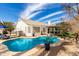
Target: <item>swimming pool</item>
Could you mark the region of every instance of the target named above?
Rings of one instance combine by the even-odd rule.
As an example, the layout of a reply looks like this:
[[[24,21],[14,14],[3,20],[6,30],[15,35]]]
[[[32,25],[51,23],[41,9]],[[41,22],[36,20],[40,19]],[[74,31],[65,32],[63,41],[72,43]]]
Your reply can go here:
[[[45,36],[41,36],[43,37],[31,38],[18,38],[14,40],[9,40],[2,43],[5,44],[8,48],[10,51],[21,52],[29,50],[40,44],[43,44],[47,41],[45,41],[47,37]],[[61,41],[56,37],[51,37],[50,40],[51,43],[55,43]]]

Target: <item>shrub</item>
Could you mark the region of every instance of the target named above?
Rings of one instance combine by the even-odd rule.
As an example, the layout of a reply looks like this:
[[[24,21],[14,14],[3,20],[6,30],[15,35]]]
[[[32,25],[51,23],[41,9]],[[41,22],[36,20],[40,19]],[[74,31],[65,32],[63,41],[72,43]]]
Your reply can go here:
[[[8,34],[8,32],[7,31],[3,31],[3,34]]]

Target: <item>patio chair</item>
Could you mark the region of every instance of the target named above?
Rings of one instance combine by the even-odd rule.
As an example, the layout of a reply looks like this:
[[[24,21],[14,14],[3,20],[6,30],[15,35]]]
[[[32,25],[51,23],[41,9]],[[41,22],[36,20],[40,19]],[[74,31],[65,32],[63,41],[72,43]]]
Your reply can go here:
[[[0,38],[3,39],[9,39],[10,37],[11,36],[4,35],[0,35]]]
[[[11,36],[3,35],[3,39],[9,39],[10,37]]]

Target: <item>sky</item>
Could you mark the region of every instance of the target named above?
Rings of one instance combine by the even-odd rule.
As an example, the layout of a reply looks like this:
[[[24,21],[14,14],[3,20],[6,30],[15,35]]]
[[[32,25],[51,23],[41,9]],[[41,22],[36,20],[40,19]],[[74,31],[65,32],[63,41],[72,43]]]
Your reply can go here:
[[[26,4],[22,4],[18,3],[19,4],[11,3],[7,4],[9,3],[0,3],[0,20],[7,21],[16,22],[20,16],[20,14],[25,8]]]
[[[60,22],[62,17],[66,17],[67,15],[68,14],[64,11],[64,7],[60,4],[56,3],[40,3],[42,4],[38,3],[33,4],[35,3],[0,3],[0,21],[14,22],[17,22],[19,18],[31,19],[35,21],[47,23],[49,21],[54,22],[52,23],[56,22],[55,23],[59,21]]]

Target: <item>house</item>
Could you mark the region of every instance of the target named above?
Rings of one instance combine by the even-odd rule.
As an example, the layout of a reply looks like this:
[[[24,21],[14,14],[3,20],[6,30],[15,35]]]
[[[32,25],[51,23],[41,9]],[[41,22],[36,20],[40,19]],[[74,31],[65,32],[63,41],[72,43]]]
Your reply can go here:
[[[37,22],[29,19],[29,20],[21,18],[20,21],[19,19],[16,25],[16,29],[15,29],[17,33],[17,36],[30,36],[39,35],[43,35],[47,33],[47,27],[46,26],[48,25],[41,22]]]

